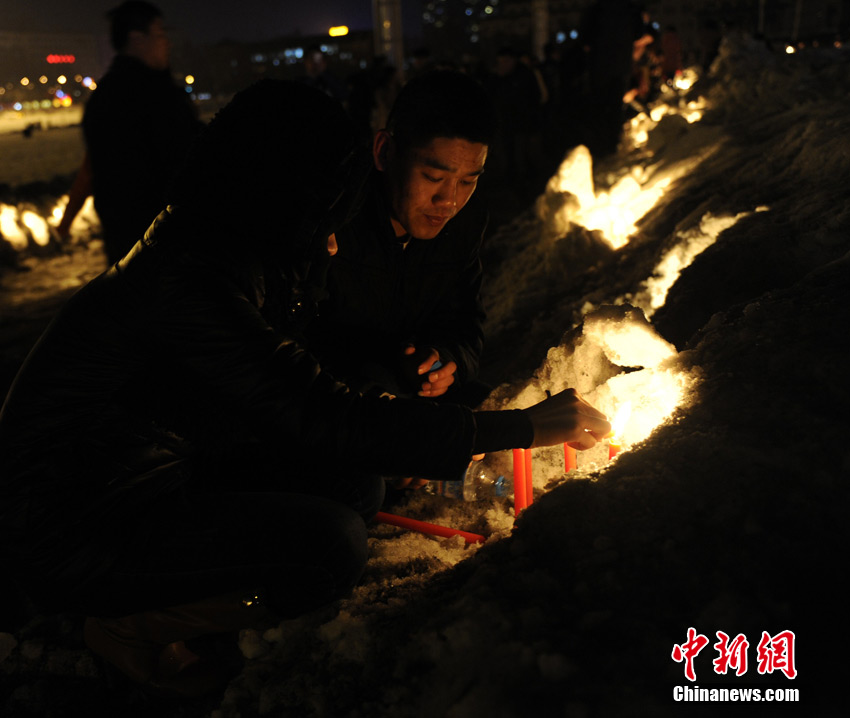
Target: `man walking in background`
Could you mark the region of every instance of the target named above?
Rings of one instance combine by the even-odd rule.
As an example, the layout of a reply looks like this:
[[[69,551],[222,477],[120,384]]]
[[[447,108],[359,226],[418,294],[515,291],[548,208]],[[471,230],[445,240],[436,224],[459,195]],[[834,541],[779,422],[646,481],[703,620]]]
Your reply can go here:
[[[169,184],[201,124],[187,95],[174,83],[169,70],[170,46],[160,10],[144,0],[128,0],[108,13],[111,43],[117,54],[87,104],[83,121],[83,128],[87,153],[72,191],[68,206],[59,228],[60,235],[67,234],[71,222],[88,195],[92,194],[101,223],[106,254],[110,264],[119,260],[142,236],[152,221],[165,206],[164,197]]]

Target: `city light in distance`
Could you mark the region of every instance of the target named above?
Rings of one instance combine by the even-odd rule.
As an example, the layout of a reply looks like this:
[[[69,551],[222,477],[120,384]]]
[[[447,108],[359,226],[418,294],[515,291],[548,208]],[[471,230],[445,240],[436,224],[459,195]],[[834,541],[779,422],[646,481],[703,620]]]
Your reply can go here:
[[[349,27],[342,25],[340,26],[336,26],[329,28],[328,34],[332,37],[339,37],[347,35],[349,32]]]

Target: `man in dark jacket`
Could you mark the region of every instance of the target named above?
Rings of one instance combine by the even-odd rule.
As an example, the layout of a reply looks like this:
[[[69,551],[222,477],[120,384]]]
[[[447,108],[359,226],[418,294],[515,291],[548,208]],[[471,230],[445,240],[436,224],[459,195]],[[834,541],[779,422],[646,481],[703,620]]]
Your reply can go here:
[[[482,271],[479,253],[487,218],[486,210],[471,198],[485,163],[494,123],[491,105],[483,88],[474,79],[454,71],[433,71],[411,80],[397,97],[385,128],[375,135],[372,151],[376,170],[369,179],[367,200],[360,214],[336,235],[339,251],[328,273],[328,297],[310,331],[311,347],[327,365],[361,391],[373,387],[398,395],[443,398],[475,406],[485,398],[488,389],[475,381],[483,342],[483,310],[480,298]]]
[[[580,36],[586,50],[589,90],[585,133],[587,145],[595,159],[599,160],[616,152],[621,138],[624,121],[624,98],[632,72],[634,43],[642,37],[644,29],[640,8],[631,0],[597,0],[584,11]]]
[[[106,253],[110,265],[121,258],[136,242],[164,206],[167,189],[201,124],[187,94],[173,82],[169,68],[170,46],[159,9],[144,0],[129,0],[110,11],[111,41],[117,54],[86,105],[83,122],[89,168],[84,164],[82,172],[90,168],[90,188],[101,223]]]
[[[329,376],[299,342],[300,326],[316,296],[333,246],[333,233],[351,216],[368,162],[342,107],[317,90],[299,84],[266,81],[239,94],[210,125],[177,180],[170,205],[128,255],[73,297],[41,338],[17,375],[0,415],[0,550],[8,571],[39,606],[87,614],[84,636],[90,648],[135,680],[179,695],[197,691],[200,661],[182,642],[198,636],[295,616],[341,597],[354,586],[366,562],[366,528],[384,496],[380,474],[439,476],[462,471],[474,452],[571,442],[586,449],[611,430],[606,417],[568,390],[525,411],[475,412],[458,405],[359,395]]]

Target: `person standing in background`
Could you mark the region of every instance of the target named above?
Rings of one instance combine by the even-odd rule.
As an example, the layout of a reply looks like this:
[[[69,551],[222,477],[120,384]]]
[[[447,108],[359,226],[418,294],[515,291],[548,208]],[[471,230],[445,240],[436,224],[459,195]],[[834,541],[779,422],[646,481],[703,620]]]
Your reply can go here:
[[[163,22],[161,10],[145,0],[128,0],[107,13],[110,24],[110,39],[116,54],[107,72],[99,82],[86,107],[83,120],[86,155],[70,193],[69,203],[58,229],[60,237],[67,236],[72,221],[88,196],[93,193],[95,207],[101,222],[105,249],[109,263],[114,264],[141,238],[155,217],[165,207],[164,195],[194,137],[202,126],[188,96],[172,79],[169,67],[171,46]]]
[[[624,121],[624,97],[628,89],[633,67],[634,44],[644,36],[644,25],[641,10],[632,0],[596,0],[584,13],[580,34],[586,53],[588,92],[586,99],[587,111],[584,142],[596,160],[612,155],[617,151]]]

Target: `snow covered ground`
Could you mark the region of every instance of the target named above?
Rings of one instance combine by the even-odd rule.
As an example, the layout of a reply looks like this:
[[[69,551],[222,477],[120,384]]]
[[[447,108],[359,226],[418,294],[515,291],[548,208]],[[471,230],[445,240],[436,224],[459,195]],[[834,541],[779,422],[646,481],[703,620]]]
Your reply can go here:
[[[488,343],[485,372],[499,387],[489,402],[494,406],[527,406],[549,391],[575,386],[611,415],[623,411],[622,452],[609,463],[606,447],[579,457],[577,470],[564,477],[561,450],[534,450],[536,502],[514,522],[510,501],[464,502],[419,492],[396,511],[490,536],[482,547],[375,526],[366,575],[350,599],[267,632],[241,634],[244,667],[222,695],[196,706],[120,705],[123,715],[301,716],[355,717],[682,716],[733,712],[817,716],[843,715],[841,641],[847,626],[847,605],[839,589],[848,562],[847,480],[850,475],[848,349],[850,281],[850,55],[834,49],[779,56],[747,38],[727,38],[710,77],[633,122],[621,154],[595,169],[580,148],[568,157],[537,204],[493,236],[487,248]],[[116,698],[80,642],[74,618],[40,618],[0,636],[3,715],[63,715],[69,700],[93,714],[116,714]],[[66,292],[102,267],[93,225],[85,225],[82,239],[62,254],[23,250],[26,271],[6,272],[0,285],[1,336],[24,324],[28,306],[49,303],[60,282]],[[677,702],[674,687],[762,690],[762,703]],[[748,639],[746,672],[716,672],[718,632]],[[708,639],[695,661],[696,680],[672,657],[677,646],[686,653],[689,627]],[[767,690],[799,689],[799,703],[767,703]],[[4,341],[4,368],[12,367],[26,332]],[[511,478],[510,453],[487,456],[488,468]],[[793,655],[781,651],[792,632]]]

